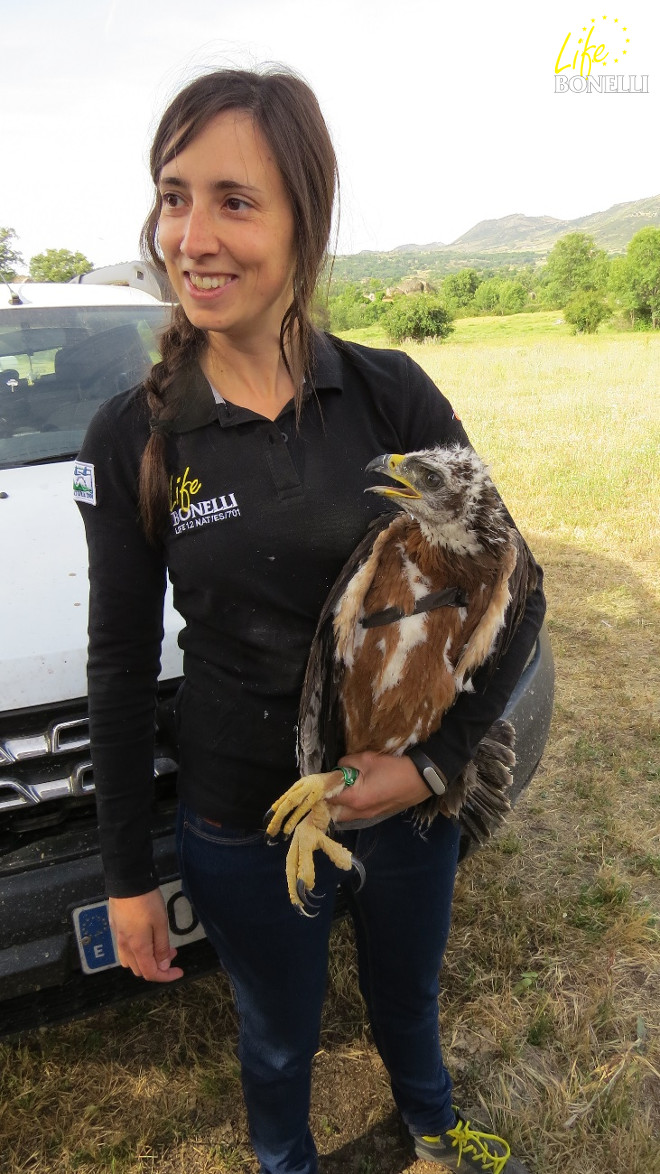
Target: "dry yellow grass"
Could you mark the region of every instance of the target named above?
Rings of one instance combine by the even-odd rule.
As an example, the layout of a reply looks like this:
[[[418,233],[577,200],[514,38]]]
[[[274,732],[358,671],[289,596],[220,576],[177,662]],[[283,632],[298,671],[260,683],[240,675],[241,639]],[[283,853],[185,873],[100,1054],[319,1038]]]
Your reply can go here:
[[[444,973],[442,1033],[460,1104],[504,1133],[537,1174],[660,1174],[660,762],[658,728],[658,525],[660,429],[656,374],[660,368],[660,337],[637,335],[550,339],[521,333],[520,340],[413,347],[411,351],[450,397],[480,452],[489,459],[503,495],[545,567],[551,632],[557,665],[557,700],[553,730],[543,766],[502,837],[462,867],[458,881],[453,932]],[[215,978],[63,1028],[47,1030],[0,1046],[0,1151],[6,1173],[222,1174],[257,1170],[246,1141],[234,1044],[234,1019],[226,985]],[[326,1174],[392,1174],[433,1169],[412,1161],[400,1138],[382,1066],[369,1038],[359,1000],[349,927],[337,929],[313,1105],[313,1122]]]

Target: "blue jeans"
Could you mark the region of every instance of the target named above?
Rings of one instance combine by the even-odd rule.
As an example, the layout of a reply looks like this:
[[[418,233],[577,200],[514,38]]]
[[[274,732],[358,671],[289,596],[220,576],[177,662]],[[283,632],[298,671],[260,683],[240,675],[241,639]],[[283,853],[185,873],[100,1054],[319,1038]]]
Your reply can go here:
[[[421,835],[405,812],[368,829],[344,833],[342,840],[363,862],[368,876],[361,892],[353,893],[346,875],[335,868],[323,854],[317,852],[315,894],[323,894],[316,919],[302,918],[290,904],[285,879],[286,844],[266,845],[263,832],[215,826],[184,807],[179,812],[178,843],[183,885],[232,983],[240,1022],[239,1055],[251,1138],[263,1174],[316,1174],[316,1151],[308,1123],[312,1059],[318,1048],[322,1002],[325,994],[329,936],[337,883],[344,881],[357,940],[360,989],[366,1003],[374,1038],[391,1080],[394,1101],[412,1133],[438,1134],[454,1123],[450,1078],[443,1063],[438,1030],[438,975],[448,935],[459,840],[458,824],[441,816]]]

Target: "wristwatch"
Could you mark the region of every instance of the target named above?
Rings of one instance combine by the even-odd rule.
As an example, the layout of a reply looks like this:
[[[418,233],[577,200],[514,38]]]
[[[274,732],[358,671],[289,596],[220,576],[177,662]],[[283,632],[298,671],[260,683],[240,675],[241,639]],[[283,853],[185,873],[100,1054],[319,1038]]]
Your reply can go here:
[[[446,792],[447,784],[442,773],[432,760],[418,747],[411,747],[404,753],[411,759],[425,783],[436,796],[441,796]]]

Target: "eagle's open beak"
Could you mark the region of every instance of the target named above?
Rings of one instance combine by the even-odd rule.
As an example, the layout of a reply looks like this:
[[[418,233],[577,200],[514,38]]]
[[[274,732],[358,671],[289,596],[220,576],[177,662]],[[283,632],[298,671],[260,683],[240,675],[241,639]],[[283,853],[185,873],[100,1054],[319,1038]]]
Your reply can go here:
[[[412,486],[408,480],[397,471],[400,464],[405,459],[404,455],[396,454],[383,454],[370,462],[366,468],[365,472],[382,472],[400,483],[406,489],[400,489],[389,486],[379,486],[369,487],[365,492],[374,492],[384,496],[407,498],[405,499],[420,498],[421,494]]]

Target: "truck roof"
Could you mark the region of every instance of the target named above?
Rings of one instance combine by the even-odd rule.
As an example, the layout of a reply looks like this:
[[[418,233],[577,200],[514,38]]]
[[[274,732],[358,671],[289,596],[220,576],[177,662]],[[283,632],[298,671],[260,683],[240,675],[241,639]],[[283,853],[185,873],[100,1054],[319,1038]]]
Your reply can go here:
[[[144,291],[125,286],[60,283],[36,283],[26,282],[19,285],[11,283],[11,289],[20,299],[20,305],[11,304],[9,289],[0,285],[0,308],[19,309],[21,305],[39,307],[64,307],[129,305],[133,304],[154,305],[162,304],[159,300]]]

